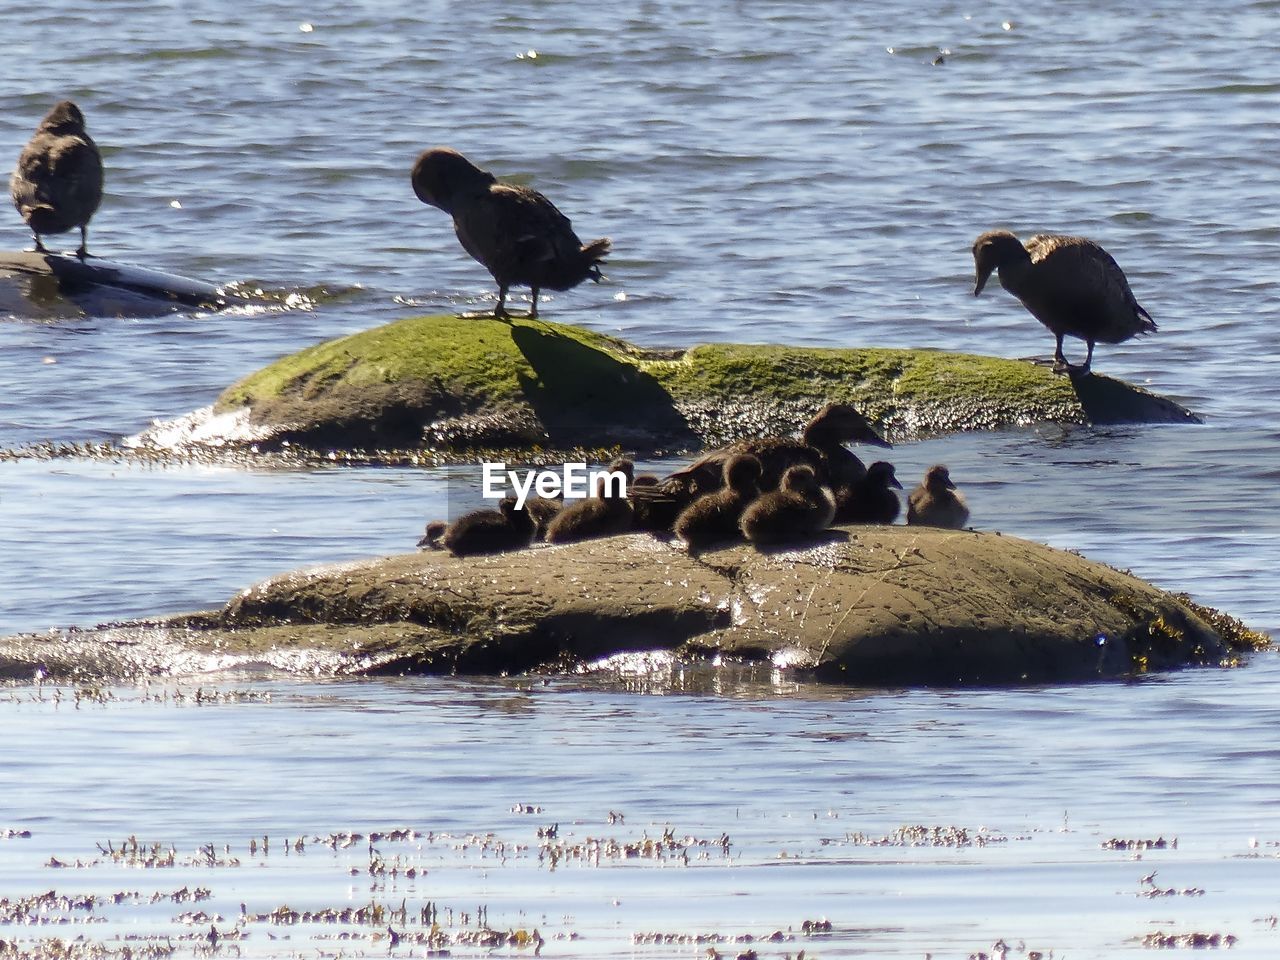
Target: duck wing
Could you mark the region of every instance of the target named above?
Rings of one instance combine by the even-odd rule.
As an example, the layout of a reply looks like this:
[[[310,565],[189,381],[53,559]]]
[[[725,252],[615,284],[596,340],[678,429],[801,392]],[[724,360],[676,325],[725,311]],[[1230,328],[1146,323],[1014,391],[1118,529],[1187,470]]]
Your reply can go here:
[[[1052,329],[1107,342],[1119,342],[1135,335],[1155,332],[1157,327],[1147,311],[1139,305],[1122,269],[1111,255],[1098,244],[1083,237],[1045,234],[1031,237],[1025,245],[1032,260],[1031,301],[1019,294],[1032,312]],[[1042,313],[1051,316],[1054,322],[1046,319]]]

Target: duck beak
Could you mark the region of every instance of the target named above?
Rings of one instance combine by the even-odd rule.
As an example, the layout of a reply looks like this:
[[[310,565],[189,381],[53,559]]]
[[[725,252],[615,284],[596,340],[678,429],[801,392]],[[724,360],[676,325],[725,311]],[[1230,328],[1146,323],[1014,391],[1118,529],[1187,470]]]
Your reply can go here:
[[[892,449],[892,444],[886,440],[872,428],[868,427],[858,439],[865,444]]]
[[[981,294],[993,270],[979,268],[976,275],[975,284],[973,295],[976,297]]]
[[[896,476],[890,478],[889,485],[900,490],[904,489],[902,485],[898,479],[897,480]]]

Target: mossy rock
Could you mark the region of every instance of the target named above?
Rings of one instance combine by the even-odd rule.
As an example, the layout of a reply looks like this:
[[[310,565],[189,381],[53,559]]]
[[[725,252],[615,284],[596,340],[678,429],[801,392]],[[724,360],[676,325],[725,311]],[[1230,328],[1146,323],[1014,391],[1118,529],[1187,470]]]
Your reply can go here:
[[[232,385],[216,402],[219,412],[248,406],[253,422],[275,426],[277,439],[324,449],[438,449],[443,451],[620,446],[645,452],[691,449],[764,433],[791,433],[825,402],[852,401],[895,438],[904,439],[957,431],[1046,422],[1195,422],[1195,416],[1172,401],[1105,377],[1067,378],[1034,363],[925,349],[808,348],[774,345],[705,344],[685,350],[649,350],[582,328],[552,322],[444,315],[412,318],[316,345],[278,361]]]
[[[115,678],[264,665],[295,673],[502,673],[578,666],[614,655],[665,650],[696,664],[719,658],[794,671],[797,676],[862,686],[949,685],[1061,682],[1120,677],[1193,665],[1230,665],[1267,638],[1119,571],[1064,551],[998,534],[898,526],[841,527],[791,549],[763,552],[744,544],[692,555],[676,543],[640,534],[484,557],[456,558],[432,551],[289,572],[245,589],[220,610],[86,631],[54,632],[0,639],[0,675],[29,676],[37,663],[53,678]]]

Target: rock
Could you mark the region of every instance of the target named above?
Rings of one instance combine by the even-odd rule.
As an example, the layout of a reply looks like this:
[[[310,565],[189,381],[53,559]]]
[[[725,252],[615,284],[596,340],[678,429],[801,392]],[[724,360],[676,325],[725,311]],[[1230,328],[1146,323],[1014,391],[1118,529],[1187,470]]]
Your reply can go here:
[[[85,316],[149,316],[186,309],[220,309],[232,304],[250,302],[244,298],[229,294],[207,283],[127,264],[116,263],[92,256],[83,261],[73,255],[20,252],[0,252],[0,313],[44,319]]]
[[[797,549],[764,553],[742,544],[692,557],[676,544],[640,534],[485,557],[456,558],[434,551],[290,572],[244,590],[221,610],[91,630],[14,637],[0,642],[0,675],[29,677],[37,665],[54,676],[99,672],[128,678],[191,668],[262,663],[309,673],[503,673],[578,664],[625,652],[668,650],[687,658],[729,657],[761,662],[816,678],[866,686],[1040,683],[1115,677],[1194,664],[1225,665],[1264,639],[1225,617],[1214,628],[1190,605],[1131,576],[1066,552],[999,534],[917,528],[864,526],[832,529],[827,536]]]
[[[517,318],[510,323],[482,317],[432,316],[404,320],[317,345],[280,360],[227,388],[215,405],[219,413],[247,407],[254,423],[271,427],[276,441],[324,449],[526,450],[616,446],[647,453],[720,445],[746,436],[793,431],[826,401],[850,401],[897,439],[1041,422],[1197,422],[1195,415],[1175,403],[1127,384],[1095,375],[1075,381],[1030,362],[921,349],[833,349],[762,345],[708,344],[685,350],[653,351],[579,327]]]

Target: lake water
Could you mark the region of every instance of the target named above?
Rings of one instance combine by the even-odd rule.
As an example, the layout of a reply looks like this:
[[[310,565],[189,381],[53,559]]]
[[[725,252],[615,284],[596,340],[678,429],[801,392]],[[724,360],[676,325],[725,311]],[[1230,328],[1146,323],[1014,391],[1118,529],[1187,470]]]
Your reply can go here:
[[[972,298],[971,240],[985,228],[1084,233],[1114,253],[1161,332],[1147,340],[1098,348],[1095,368],[1179,399],[1203,415],[1204,427],[1035,429],[937,439],[894,449],[902,478],[944,461],[970,499],[975,525],[1078,550],[1240,616],[1260,630],[1280,631],[1280,325],[1280,178],[1273,160],[1277,2],[1145,6],[777,3],[491,4],[140,2],[65,0],[10,14],[0,74],[0,153],[14,157],[54,99],[74,97],[105,154],[108,194],[90,229],[90,250],[113,259],[312,300],[314,309],[48,321],[0,317],[0,447],[117,439],[211,403],[225,385],[287,351],[412,313],[483,308],[494,301],[490,277],[458,248],[447,218],[414,198],[407,173],[421,148],[448,143],[499,175],[544,189],[586,238],[613,237],[607,283],[553,296],[545,314],[655,346],[711,340],[937,347],[1011,356],[1049,355],[1053,338],[1001,289]],[[84,956],[312,956],[533,955],[535,927],[545,956],[724,956],[911,957],[1107,957],[1142,951],[1149,935],[1231,934],[1236,955],[1276,956],[1280,664],[1268,653],[1244,667],[1069,689],[944,692],[831,691],[772,675],[702,670],[535,680],[322,681],[229,673],[94,690],[24,684],[0,690],[0,838],[0,871],[0,940],[54,956],[53,936]],[[296,566],[408,549],[445,501],[444,473],[425,469],[263,469],[0,458],[0,634],[215,606],[253,580]],[[15,213],[0,223],[0,246],[18,250],[30,241]],[[344,920],[272,916],[370,906]],[[52,890],[72,901],[14,904]],[[487,944],[484,925],[513,936]]]

